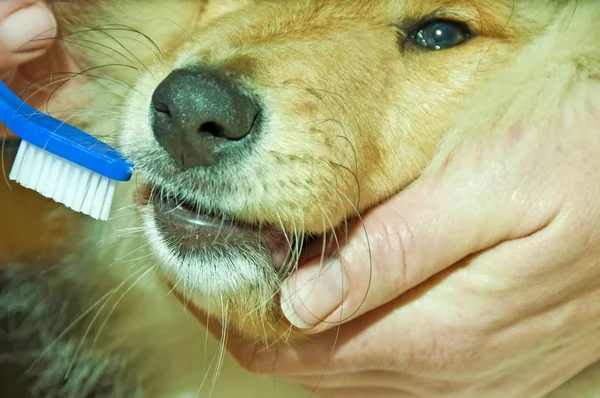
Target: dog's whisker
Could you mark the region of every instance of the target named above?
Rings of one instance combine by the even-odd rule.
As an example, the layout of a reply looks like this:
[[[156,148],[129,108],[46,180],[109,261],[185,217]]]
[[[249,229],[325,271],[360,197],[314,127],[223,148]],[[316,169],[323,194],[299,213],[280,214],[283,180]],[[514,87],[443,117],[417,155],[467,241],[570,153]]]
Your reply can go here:
[[[30,364],[29,368],[33,368],[41,359],[45,357],[48,352],[60,341],[82,320],[89,314],[99,305],[110,297],[115,289],[111,289],[111,290],[102,296],[91,305],[82,313],[78,316],[51,342],[47,345],[39,355],[37,359]]]
[[[95,52],[100,56],[104,57],[115,63],[119,63],[125,61],[129,62],[129,65],[135,67],[132,61],[125,54],[114,48],[105,44],[91,40],[82,38],[74,37],[72,38],[60,37],[56,39],[61,42],[61,43],[82,48],[83,49]],[[109,50],[106,52],[102,50]],[[100,48],[93,47],[95,46]],[[118,57],[113,56],[117,55]]]
[[[154,265],[146,268],[147,269],[142,268],[143,272],[121,295],[116,301],[108,313],[103,322],[100,326],[92,343],[95,344],[108,322],[111,317],[116,310],[118,306],[129,292],[139,283],[151,272],[152,272],[158,268],[157,264]]]
[[[108,32],[120,31],[124,31],[136,33],[144,37],[150,42],[155,44],[150,38],[150,37],[132,28],[124,27],[118,28],[112,27],[97,27],[92,30],[95,32],[97,32],[107,37],[130,56],[145,69],[148,73],[153,74],[150,70],[142,60],[137,56],[126,46],[114,36]],[[153,54],[159,59],[161,58],[155,53]],[[158,46],[154,47],[158,50]]]
[[[109,291],[110,295],[104,301],[100,307],[96,312],[96,313],[92,318],[81,338],[74,352],[70,363],[64,376],[66,380],[71,372],[74,364],[86,338],[90,331],[96,320],[100,315],[104,309],[106,305],[110,300],[110,298],[116,290],[116,288]]]
[[[363,220],[362,215],[357,208],[354,208],[356,217],[364,233],[365,237],[365,241],[367,245],[367,251],[369,255],[369,279],[362,302],[358,305],[356,310],[350,314],[346,314],[346,319],[352,318],[360,309],[362,305],[366,300],[368,293],[369,295],[372,279],[373,268],[371,246],[369,235],[365,224]],[[352,203],[348,197],[343,192],[339,192],[342,197],[352,205]],[[340,318],[343,315],[340,312]],[[340,319],[341,323],[344,319]]]
[[[228,339],[228,328],[229,304],[221,295],[222,327],[221,333],[222,333],[220,344],[218,350],[218,358],[213,377],[211,389],[209,393],[209,397],[211,397],[218,380],[218,379],[221,374],[223,366],[225,360],[227,343]]]
[[[218,351],[213,354],[213,355],[211,360],[204,373],[204,375],[194,397],[199,397],[210,374],[214,367],[216,367],[219,357],[219,353]]]
[[[113,289],[111,289],[110,294],[92,318],[81,338],[72,356],[72,359],[66,371],[65,378],[68,378],[71,372],[78,355],[87,337],[91,331],[94,325],[102,313],[105,307],[110,301],[112,297],[117,291],[128,283],[132,279],[137,275],[137,272],[124,280],[120,285]],[[100,327],[92,345],[93,346],[102,328]],[[107,316],[106,321],[109,320]]]

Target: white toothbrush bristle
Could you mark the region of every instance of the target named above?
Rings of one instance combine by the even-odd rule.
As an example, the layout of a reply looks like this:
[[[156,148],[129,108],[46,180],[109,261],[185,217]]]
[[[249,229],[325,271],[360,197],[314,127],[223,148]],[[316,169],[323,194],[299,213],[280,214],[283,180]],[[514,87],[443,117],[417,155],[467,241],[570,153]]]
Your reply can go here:
[[[108,219],[116,185],[116,181],[110,179],[26,142],[22,141],[19,148],[9,176],[10,179],[29,189],[35,190],[42,195],[65,205],[73,210],[103,221]]]

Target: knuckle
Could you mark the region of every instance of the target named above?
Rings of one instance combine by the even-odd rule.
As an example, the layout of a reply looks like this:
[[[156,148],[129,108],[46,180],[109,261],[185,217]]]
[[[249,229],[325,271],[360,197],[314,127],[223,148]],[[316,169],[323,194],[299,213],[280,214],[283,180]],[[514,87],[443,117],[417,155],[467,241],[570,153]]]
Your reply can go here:
[[[411,287],[417,279],[422,277],[423,269],[412,260],[416,257],[410,253],[415,245],[415,234],[412,227],[401,213],[386,208],[385,211],[375,212],[363,221],[363,229],[366,238],[355,240],[351,246],[342,251],[340,259],[350,288],[344,305],[346,313],[359,314],[386,303],[394,299]]]
[[[411,225],[406,221],[406,217],[400,212],[395,212],[377,222],[380,226],[377,232],[373,234],[374,240],[372,251],[386,254],[378,264],[374,264],[386,279],[386,284],[391,287],[385,293],[387,297],[385,297],[386,301],[394,298],[401,293],[414,278],[413,273],[416,271],[422,273],[422,268],[418,267],[412,262],[413,256],[411,252],[414,246],[415,234]]]

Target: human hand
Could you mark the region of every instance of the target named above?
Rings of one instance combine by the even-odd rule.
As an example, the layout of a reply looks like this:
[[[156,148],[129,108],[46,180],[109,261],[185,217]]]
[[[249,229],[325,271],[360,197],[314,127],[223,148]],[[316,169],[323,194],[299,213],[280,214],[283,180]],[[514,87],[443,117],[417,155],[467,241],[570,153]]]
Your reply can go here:
[[[586,102],[580,98],[566,104],[549,128],[522,124],[503,134],[486,135],[440,162],[409,188],[365,216],[336,258],[321,267],[318,260],[305,265],[290,280],[282,295],[283,313],[297,328],[312,336],[304,342],[265,348],[228,335],[228,349],[249,370],[287,378],[334,397],[541,397],[600,358],[600,205],[600,106],[600,90],[595,86],[585,94]]]
[[[5,0],[0,5],[0,79],[11,82],[23,77],[21,67],[39,58],[49,50],[57,33],[56,19],[44,2],[31,3],[27,0]]]
[[[44,1],[33,2],[29,0],[5,0],[0,3],[0,79],[9,85],[16,94],[23,94],[24,99],[31,105],[38,108],[47,103],[51,92],[56,88],[50,85],[46,78],[52,74],[69,71],[71,72],[79,70],[75,62],[55,39],[57,32],[57,23],[52,13]],[[6,135],[6,129],[0,129],[0,139]],[[25,89],[33,89],[24,94]]]

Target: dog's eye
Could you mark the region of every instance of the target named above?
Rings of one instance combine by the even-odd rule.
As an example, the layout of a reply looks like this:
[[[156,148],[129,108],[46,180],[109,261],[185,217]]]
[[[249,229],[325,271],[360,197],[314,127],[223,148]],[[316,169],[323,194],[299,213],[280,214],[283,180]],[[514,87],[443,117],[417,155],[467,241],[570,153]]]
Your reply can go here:
[[[416,45],[428,50],[441,50],[455,47],[467,41],[471,38],[471,33],[468,27],[464,24],[458,22],[446,20],[433,20],[425,23],[417,28],[409,35],[409,39]]]

